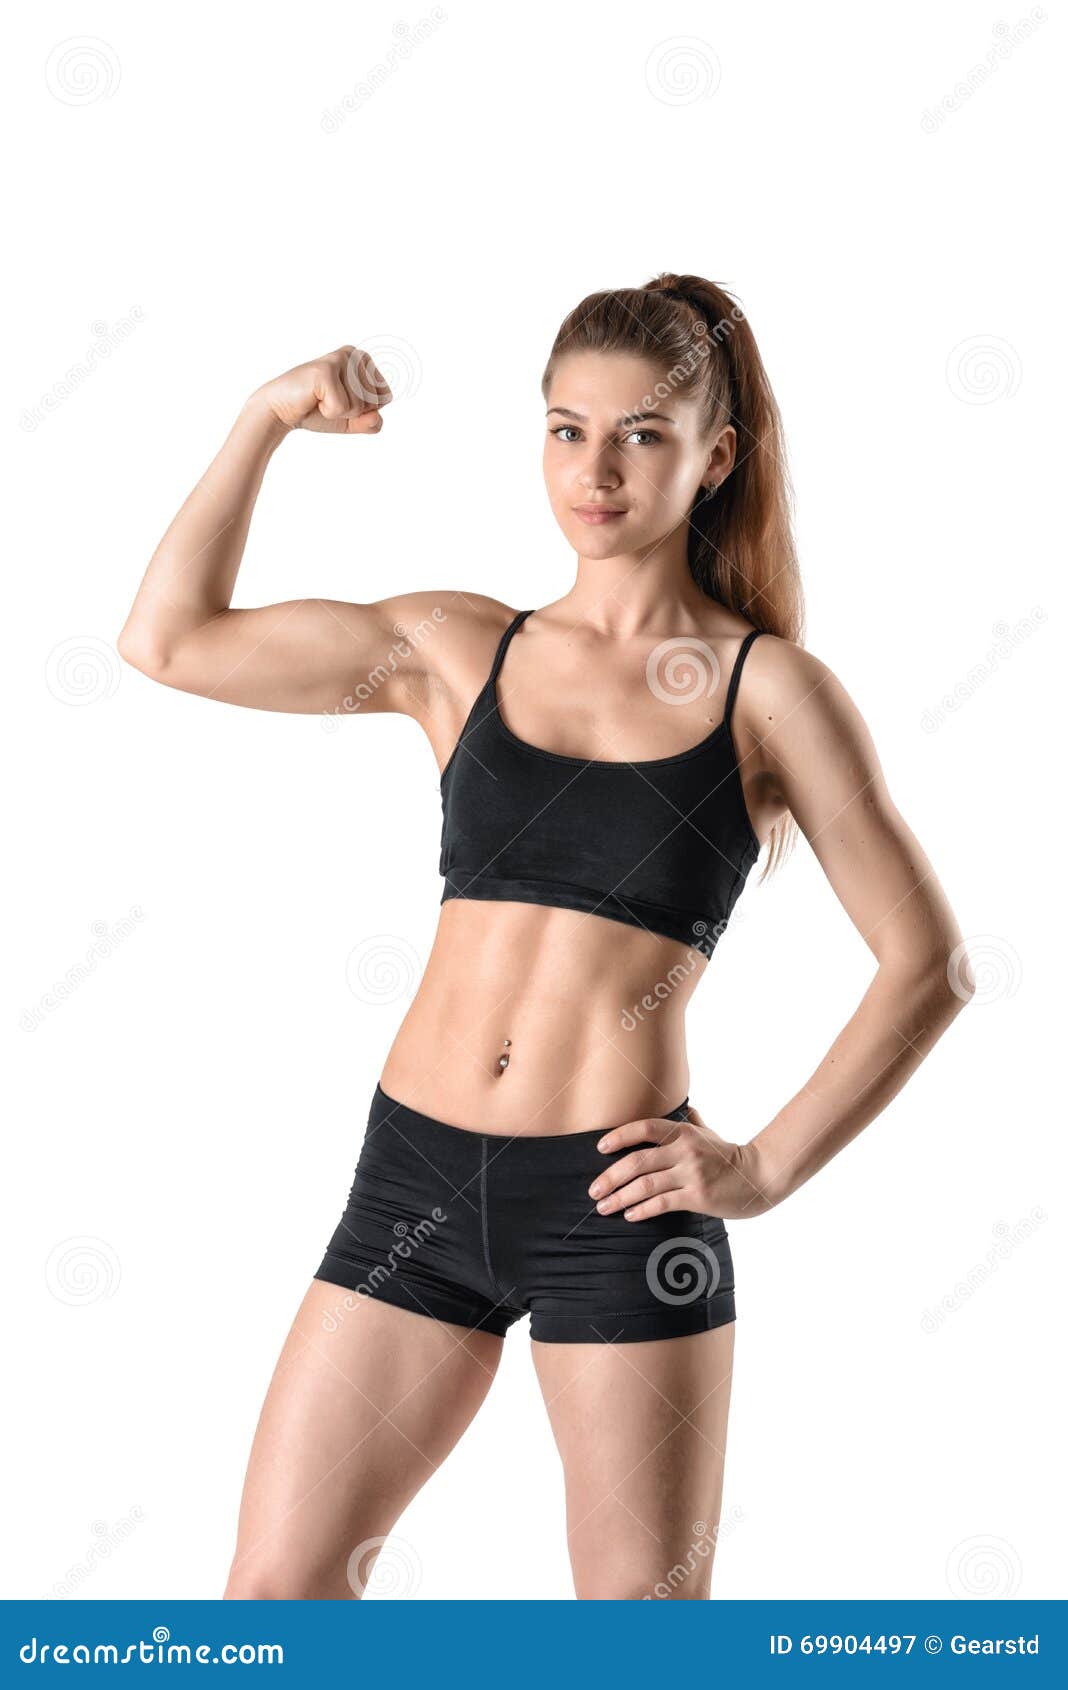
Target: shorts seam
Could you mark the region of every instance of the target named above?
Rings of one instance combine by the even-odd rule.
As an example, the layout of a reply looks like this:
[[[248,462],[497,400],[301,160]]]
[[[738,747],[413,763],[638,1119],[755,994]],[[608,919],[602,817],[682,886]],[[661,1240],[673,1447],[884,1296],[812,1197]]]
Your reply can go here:
[[[497,1294],[498,1304],[506,1306],[509,1293],[505,1292],[498,1279],[493,1268],[490,1251],[488,1193],[488,1138],[482,1134],[481,1143],[480,1184],[480,1198],[483,1262],[490,1287]]]

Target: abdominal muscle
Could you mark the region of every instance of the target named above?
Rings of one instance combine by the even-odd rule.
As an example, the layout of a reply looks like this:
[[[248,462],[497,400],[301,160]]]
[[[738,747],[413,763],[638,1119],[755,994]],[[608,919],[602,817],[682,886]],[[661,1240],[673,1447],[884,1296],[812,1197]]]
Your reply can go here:
[[[397,1034],[379,1078],[388,1097],[446,1123],[483,1133],[552,1135],[606,1128],[648,1116],[664,1117],[687,1097],[689,1084],[684,1025],[685,1008],[707,962],[696,950],[614,920],[559,908],[456,897],[442,905],[436,938],[419,989]]]

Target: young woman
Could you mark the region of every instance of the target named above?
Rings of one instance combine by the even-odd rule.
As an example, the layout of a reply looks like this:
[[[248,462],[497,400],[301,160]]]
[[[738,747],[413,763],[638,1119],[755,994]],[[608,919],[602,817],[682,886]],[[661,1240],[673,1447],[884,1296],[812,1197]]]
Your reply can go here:
[[[528,1313],[535,1366],[565,1471],[569,1552],[579,1598],[707,1597],[720,1506],[733,1350],[734,1278],[724,1221],[758,1216],[796,1191],[891,1101],[972,992],[960,931],[925,854],[890,799],[866,724],[833,672],[805,649],[780,417],[748,322],[729,294],[697,276],[660,275],[645,286],[589,295],[563,321],[542,381],[547,417],[543,471],[553,512],[578,564],[570,591],[537,610],[443,587],[361,604],[305,598],[253,610],[230,606],[253,507],[269,458],[293,428],[358,435],[379,431],[391,393],[368,356],[347,345],[257,389],[155,551],[119,641],[122,657],[163,684],[234,704],[290,712],[405,712],[425,730],[441,771],[443,905],[429,964],[376,1085],[351,1193],[285,1342],[254,1437],[227,1597],[358,1597],[383,1538],[463,1433],[490,1388],[508,1326]],[[690,1103],[683,1017],[760,849],[778,867],[799,826],[878,966],[865,996],[805,1086],[746,1144],[722,1138]]]

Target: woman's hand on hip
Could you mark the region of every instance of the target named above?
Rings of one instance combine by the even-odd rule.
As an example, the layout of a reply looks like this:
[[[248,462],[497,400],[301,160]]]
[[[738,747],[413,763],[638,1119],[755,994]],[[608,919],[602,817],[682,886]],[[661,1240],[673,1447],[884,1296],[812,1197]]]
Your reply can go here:
[[[642,1147],[620,1156],[600,1173],[588,1189],[601,1214],[623,1211],[627,1220],[642,1220],[670,1210],[685,1210],[725,1219],[749,1218],[773,1208],[775,1199],[761,1181],[757,1153],[752,1146],[729,1142],[705,1124],[691,1104],[686,1122],[665,1118],[638,1119],[607,1131],[598,1142],[598,1149],[607,1155],[626,1150],[631,1144]]]

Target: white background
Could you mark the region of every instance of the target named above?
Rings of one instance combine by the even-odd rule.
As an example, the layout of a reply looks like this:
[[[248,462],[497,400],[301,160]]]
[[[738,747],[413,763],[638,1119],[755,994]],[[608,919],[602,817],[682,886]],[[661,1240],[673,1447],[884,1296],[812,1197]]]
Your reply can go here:
[[[532,13],[455,0],[354,111],[344,105],[431,8],[199,4],[172,15],[130,4],[47,5],[22,16],[5,67],[15,246],[9,261],[7,451],[14,489],[4,646],[9,748],[7,1075],[13,1087],[2,1225],[8,1361],[4,1596],[214,1597],[224,1588],[250,1437],[280,1344],[344,1202],[375,1081],[431,944],[439,900],[437,767],[409,719],[284,717],[176,694],[118,663],[113,645],[150,554],[254,386],[345,341],[372,349],[397,394],[377,439],[292,436],[268,468],[234,601],[247,605],[312,594],[360,600],[440,585],[538,606],[568,590],[575,567],[543,494],[539,379],[558,321],[586,292],[689,269],[733,290],[752,322],[787,424],[809,615],[807,642],[842,679],[868,720],[895,800],[930,855],[980,965],[981,991],[891,1107],[791,1201],[732,1232],[740,1312],[716,1597],[1050,1597],[1064,1590],[1059,1354],[1063,1333],[1061,1015],[1056,1011],[1062,762],[1049,731],[1060,701],[1063,295],[1054,266],[1053,117],[1063,84],[1060,22],[1047,16],[1016,42],[1023,9],[753,5],[542,4]],[[726,1136],[747,1139],[806,1081],[865,989],[873,964],[803,842],[781,878],[748,888],[690,1014],[692,1099]],[[522,1324],[474,1426],[397,1526],[398,1593],[432,1597],[571,1597],[560,1475]],[[385,958],[351,990],[353,952]],[[109,952],[70,984],[101,934]]]

